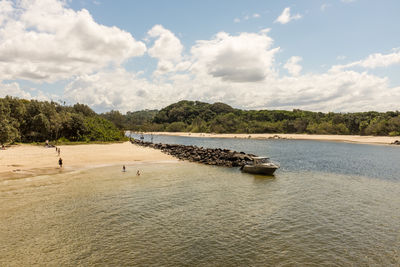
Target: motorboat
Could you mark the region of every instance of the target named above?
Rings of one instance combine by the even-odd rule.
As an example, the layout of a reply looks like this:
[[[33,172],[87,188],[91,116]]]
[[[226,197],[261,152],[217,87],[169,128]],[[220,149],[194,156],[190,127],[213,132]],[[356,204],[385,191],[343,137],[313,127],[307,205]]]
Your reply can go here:
[[[255,174],[270,175],[271,175],[280,167],[279,164],[274,163],[270,161],[270,158],[266,157],[252,157],[252,162],[250,162],[242,166],[241,169],[243,172]]]

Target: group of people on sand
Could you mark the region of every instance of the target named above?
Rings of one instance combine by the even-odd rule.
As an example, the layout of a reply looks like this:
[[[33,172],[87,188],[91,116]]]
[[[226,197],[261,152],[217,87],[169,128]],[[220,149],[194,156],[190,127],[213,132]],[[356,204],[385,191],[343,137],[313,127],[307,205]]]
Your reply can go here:
[[[60,167],[61,168],[62,168],[63,162],[62,158],[60,157],[59,158],[58,163]],[[55,147],[57,155],[60,156],[60,155],[61,151],[61,149],[57,147]]]
[[[63,161],[61,157],[60,156],[58,162],[60,168],[62,168],[63,165]],[[55,147],[56,151],[58,155],[59,157],[60,155],[61,152],[60,148]],[[122,170],[124,172],[126,172],[126,167],[127,166],[123,165]],[[140,172],[138,169],[136,175],[139,176],[140,176]]]
[[[127,166],[123,165],[122,170],[122,172],[126,172],[126,167]],[[140,176],[140,172],[138,169],[136,175],[139,176]]]

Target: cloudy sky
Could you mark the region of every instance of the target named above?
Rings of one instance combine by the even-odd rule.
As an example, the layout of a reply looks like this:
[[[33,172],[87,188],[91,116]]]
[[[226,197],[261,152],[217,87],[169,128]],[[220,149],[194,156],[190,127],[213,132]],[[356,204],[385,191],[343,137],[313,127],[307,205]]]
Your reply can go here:
[[[160,108],[183,99],[210,102],[225,102],[237,108],[250,109],[297,109],[344,112],[376,110],[383,111],[400,109],[400,0],[291,0],[274,1],[258,0],[162,0],[130,1],[94,0],[0,0],[0,97],[8,95],[24,98],[87,104],[99,112],[115,109],[125,112],[146,109]]]

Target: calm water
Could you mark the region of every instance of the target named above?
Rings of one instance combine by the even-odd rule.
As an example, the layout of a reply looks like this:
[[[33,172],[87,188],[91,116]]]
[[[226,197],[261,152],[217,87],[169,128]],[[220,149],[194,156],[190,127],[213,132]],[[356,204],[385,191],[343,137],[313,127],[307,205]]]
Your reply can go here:
[[[273,177],[268,178],[240,173],[237,169],[201,165],[187,162],[174,163],[140,164],[127,166],[128,172],[122,173],[119,166],[97,168],[79,172],[6,181],[0,185],[0,266],[59,265],[156,266],[302,266],[400,266],[400,147],[359,145],[325,142],[280,140],[203,139],[155,136],[154,142],[193,144],[206,147],[222,147],[262,155],[269,155],[282,166]],[[134,176],[138,168],[142,173],[141,177]]]

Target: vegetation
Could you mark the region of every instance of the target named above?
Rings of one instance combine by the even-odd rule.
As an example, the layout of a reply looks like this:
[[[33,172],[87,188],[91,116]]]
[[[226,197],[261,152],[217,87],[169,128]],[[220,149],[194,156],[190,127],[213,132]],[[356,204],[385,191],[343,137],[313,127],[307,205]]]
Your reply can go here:
[[[134,112],[129,112],[125,116],[116,111],[112,111],[103,115],[121,128],[139,131],[205,132],[226,133],[296,133],[319,134],[339,134],[395,136],[400,135],[400,111],[382,113],[373,111],[353,113],[332,113],[313,112],[296,109],[292,111],[276,110],[245,110],[235,109],[224,103],[216,103],[212,104],[196,101],[180,101],[164,108],[159,111],[149,110]]]
[[[123,140],[122,130],[146,131],[197,132],[232,133],[296,133],[319,134],[340,134],[394,136],[400,135],[400,111],[382,113],[373,111],[353,113],[313,112],[296,109],[292,111],[276,110],[240,110],[223,103],[216,103],[212,104],[196,101],[182,101],[170,105],[160,110],[147,110],[132,112],[128,112],[124,115],[115,110],[98,115],[86,105],[78,104],[71,106],[64,106],[54,102],[32,101],[8,97],[0,99],[0,144],[11,142],[42,142],[46,140],[52,140],[81,142],[98,141],[102,142]]]
[[[119,111],[112,110],[112,111],[105,113],[101,114],[102,117],[108,120],[113,122],[117,127],[121,129],[132,130],[137,130],[137,131],[141,130],[146,129],[146,131],[156,131],[158,130],[153,128],[154,126],[152,122],[153,118],[155,117],[159,110],[147,110],[132,112],[127,112],[126,115],[122,115]]]
[[[80,104],[76,104],[73,106],[63,106],[57,103],[51,102],[19,99],[10,97],[0,98],[0,144],[16,142],[42,142],[46,140],[75,141],[87,142],[92,141],[115,141],[123,139],[123,133],[113,123],[98,115],[86,105]]]

